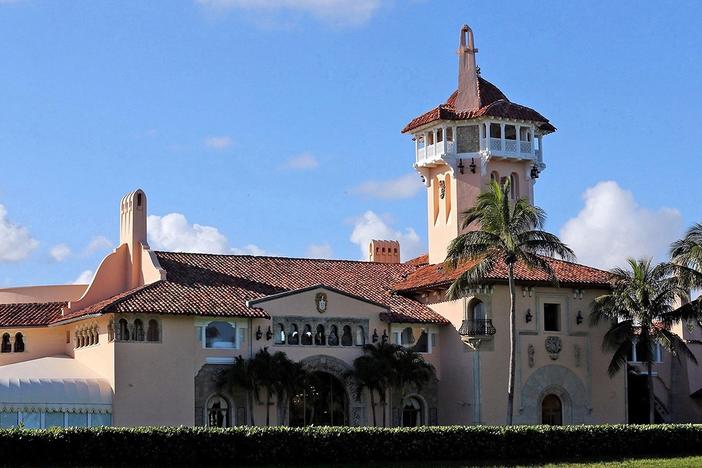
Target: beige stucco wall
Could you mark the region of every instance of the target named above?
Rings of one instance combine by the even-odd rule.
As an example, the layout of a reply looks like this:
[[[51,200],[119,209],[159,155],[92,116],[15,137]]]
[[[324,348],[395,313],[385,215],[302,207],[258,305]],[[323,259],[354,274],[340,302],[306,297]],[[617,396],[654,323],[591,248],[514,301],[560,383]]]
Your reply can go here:
[[[9,333],[12,341],[14,342],[15,334],[20,331],[23,335],[23,339],[25,346],[25,352],[20,352],[0,353],[0,366],[45,357],[66,354],[65,339],[65,327],[50,328],[44,327],[26,327],[24,328],[0,328],[0,336]]]

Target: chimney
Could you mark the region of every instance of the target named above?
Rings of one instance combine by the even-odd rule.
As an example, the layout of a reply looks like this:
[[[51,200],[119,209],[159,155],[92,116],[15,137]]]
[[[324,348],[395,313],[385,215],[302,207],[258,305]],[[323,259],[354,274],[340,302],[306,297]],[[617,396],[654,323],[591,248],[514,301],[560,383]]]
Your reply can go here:
[[[141,269],[141,261],[142,245],[147,245],[147,201],[145,193],[139,188],[123,197],[120,203],[120,244],[128,244],[131,265],[129,277],[129,287],[132,288],[140,285]]]
[[[458,112],[475,110],[480,107],[480,103],[478,91],[478,77],[475,54],[479,51],[474,48],[474,38],[472,30],[469,26],[465,25],[461,28],[458,53],[459,57],[459,84],[457,97],[455,106]]]
[[[369,247],[369,261],[381,263],[400,263],[400,245],[398,241],[382,240],[371,240]]]

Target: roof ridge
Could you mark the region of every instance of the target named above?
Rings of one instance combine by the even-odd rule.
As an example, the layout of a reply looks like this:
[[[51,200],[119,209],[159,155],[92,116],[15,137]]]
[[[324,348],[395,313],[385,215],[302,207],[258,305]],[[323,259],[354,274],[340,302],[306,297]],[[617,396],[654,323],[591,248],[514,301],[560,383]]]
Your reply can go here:
[[[49,301],[45,302],[20,302],[4,303],[0,303],[0,307],[7,306],[14,306],[41,305],[51,305],[64,304],[68,304],[69,301]]]
[[[362,260],[340,259],[328,259],[318,258],[296,257],[284,256],[262,255],[238,254],[221,254],[209,253],[187,252],[159,251],[154,251],[157,254],[198,256],[233,258],[246,258],[267,259],[286,260],[313,261],[330,263],[335,262],[341,263],[364,264],[387,265],[407,265],[403,262],[397,263],[388,263]]]

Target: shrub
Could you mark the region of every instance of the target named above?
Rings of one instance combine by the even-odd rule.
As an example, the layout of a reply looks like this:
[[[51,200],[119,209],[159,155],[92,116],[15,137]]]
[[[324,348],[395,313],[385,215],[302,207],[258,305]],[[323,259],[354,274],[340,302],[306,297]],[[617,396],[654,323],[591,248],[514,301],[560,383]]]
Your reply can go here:
[[[516,426],[510,427],[474,426],[420,427],[416,428],[326,427],[293,428],[279,427],[241,427],[229,429],[174,427],[109,428],[30,430],[17,429],[0,430],[0,461],[1,465],[34,464],[103,465],[107,464],[140,465],[166,465],[313,463],[383,461],[461,460],[473,462],[485,461],[518,460],[539,462],[568,459],[606,459],[637,456],[657,456],[702,453],[702,425],[615,425],[554,427],[544,426]]]

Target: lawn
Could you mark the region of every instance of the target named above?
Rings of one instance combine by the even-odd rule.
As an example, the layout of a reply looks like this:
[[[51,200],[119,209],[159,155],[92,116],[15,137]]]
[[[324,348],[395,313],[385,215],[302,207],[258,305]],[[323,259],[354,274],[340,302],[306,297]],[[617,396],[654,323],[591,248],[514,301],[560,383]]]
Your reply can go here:
[[[589,467],[646,467],[671,468],[702,467],[702,456],[696,456],[695,457],[665,458],[628,459],[616,461],[583,463],[564,463],[541,465],[531,465],[534,466],[543,466],[551,468],[566,468]]]

